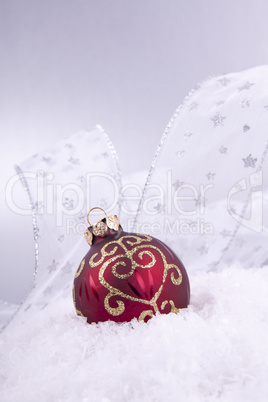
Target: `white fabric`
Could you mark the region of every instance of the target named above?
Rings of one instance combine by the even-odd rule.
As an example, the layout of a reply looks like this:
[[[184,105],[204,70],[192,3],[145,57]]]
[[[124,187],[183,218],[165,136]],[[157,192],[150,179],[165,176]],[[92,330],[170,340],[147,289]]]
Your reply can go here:
[[[88,248],[83,236],[87,210],[96,205],[119,215],[129,231],[128,217],[124,210],[131,208],[135,211],[138,205],[120,197],[121,179],[115,151],[109,139],[99,126],[91,132],[85,131],[57,144],[45,154],[35,156],[22,164],[17,170],[28,193],[33,212],[34,232],[36,251],[36,273],[32,292],[1,336],[0,351],[1,361],[0,382],[4,401],[115,401],[239,401],[264,400],[267,393],[268,344],[267,340],[268,312],[267,297],[268,253],[267,249],[268,217],[267,169],[268,109],[268,65],[243,72],[209,79],[189,95],[173,117],[159,145],[141,200],[136,219],[137,232],[150,233],[166,242],[183,261],[189,274],[191,286],[191,300],[189,308],[176,315],[158,316],[146,324],[135,322],[119,325],[110,322],[90,326],[74,313],[71,291],[73,277],[79,263]],[[178,213],[173,202],[169,203],[177,189],[177,196],[188,195],[190,199],[178,201],[183,213]],[[203,233],[199,222],[210,223],[214,233]],[[213,184],[202,197],[201,187]],[[166,229],[178,223],[178,233]],[[185,211],[196,211],[193,215],[185,215]],[[182,233],[188,228],[189,234]]]
[[[136,222],[138,228],[146,222],[149,233],[154,234],[170,245],[181,258],[189,271],[212,270],[219,269],[233,261],[242,261],[244,267],[268,264],[268,156],[268,66],[263,66],[238,73],[229,74],[207,80],[188,96],[172,118],[162,139],[149,175]],[[179,203],[173,200],[181,196]],[[190,198],[182,200],[186,196]]]
[[[22,164],[17,170],[29,195],[33,213],[34,231],[36,255],[36,269],[32,292],[26,300],[19,316],[21,320],[25,320],[27,315],[31,316],[33,310],[42,310],[50,303],[57,304],[60,299],[70,297],[74,275],[82,257],[88,250],[88,246],[84,239],[83,233],[88,225],[86,220],[87,212],[92,206],[99,206],[106,209],[114,205],[114,213],[120,214],[120,204],[115,196],[121,189],[121,178],[115,151],[111,142],[99,125],[94,130],[81,132],[57,143],[53,148],[43,154],[37,154]]]

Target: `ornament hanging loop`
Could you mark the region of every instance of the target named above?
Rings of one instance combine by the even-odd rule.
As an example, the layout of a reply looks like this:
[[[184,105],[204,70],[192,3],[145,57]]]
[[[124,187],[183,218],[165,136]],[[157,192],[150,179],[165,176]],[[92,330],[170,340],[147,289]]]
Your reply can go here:
[[[90,209],[87,215],[87,221],[89,225],[90,226],[94,226],[90,223],[89,218],[89,214],[94,210],[98,209],[101,210],[105,215],[107,221],[108,219],[108,218],[107,214],[105,210],[99,207],[94,207]]]

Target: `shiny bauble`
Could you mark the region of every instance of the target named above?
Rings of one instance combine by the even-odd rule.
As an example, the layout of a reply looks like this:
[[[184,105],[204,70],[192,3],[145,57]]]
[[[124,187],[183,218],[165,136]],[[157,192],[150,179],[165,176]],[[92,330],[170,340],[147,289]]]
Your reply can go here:
[[[181,261],[164,243],[148,235],[124,232],[116,216],[108,217],[86,229],[85,235],[88,242],[91,246],[88,252],[82,260],[75,275],[73,289],[73,297],[76,313],[80,316],[86,317],[88,323],[95,323],[110,320],[118,322],[130,321],[134,318],[145,322],[157,313],[165,314],[179,312],[179,309],[188,307],[190,296],[190,287],[187,273]]]

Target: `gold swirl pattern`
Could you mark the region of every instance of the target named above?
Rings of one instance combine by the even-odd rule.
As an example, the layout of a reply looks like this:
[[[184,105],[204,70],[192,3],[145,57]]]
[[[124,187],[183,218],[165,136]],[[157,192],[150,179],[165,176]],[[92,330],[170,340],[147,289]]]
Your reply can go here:
[[[77,278],[81,273],[84,267],[85,263],[85,259],[83,259],[82,262],[81,262],[79,267],[76,273],[75,274],[75,278]]]
[[[73,281],[73,287],[72,292],[73,296],[73,300],[76,313],[78,316],[84,317],[83,313],[79,310],[77,309],[75,295],[75,285]]]
[[[154,310],[145,310],[139,315],[139,320],[144,320],[145,317],[150,316],[159,311],[157,301],[163,289],[163,286],[166,280],[168,270],[175,269],[179,278],[175,278],[174,272],[171,273],[170,277],[173,284],[177,286],[181,284],[182,280],[182,275],[179,267],[174,264],[168,264],[162,251],[157,247],[151,244],[140,244],[143,243],[150,243],[153,239],[147,235],[126,235],[116,240],[110,241],[102,247],[99,253],[95,253],[89,260],[89,264],[91,268],[100,267],[99,274],[99,280],[102,285],[110,291],[106,296],[104,302],[104,306],[107,312],[113,316],[118,316],[125,311],[125,303],[121,300],[116,300],[117,307],[111,307],[110,300],[113,297],[119,297],[141,303],[151,307]],[[158,289],[150,300],[143,299],[129,295],[114,287],[104,279],[104,275],[107,268],[112,264],[112,272],[115,277],[121,279],[129,278],[134,272],[137,267],[144,269],[152,268],[156,262],[156,258],[152,251],[154,250],[160,254],[164,267],[162,282]],[[125,259],[129,259],[131,263],[131,268],[129,272],[122,274],[118,273],[117,266],[126,266]],[[134,254],[138,252],[138,258],[142,261],[145,256],[151,257],[149,263],[142,265],[133,259]],[[170,300],[171,312],[178,312],[179,310],[175,307],[174,302]],[[123,253],[115,255],[121,246]],[[161,308],[163,311],[163,303],[167,304],[168,301],[162,303]],[[78,275],[82,270],[80,267]],[[108,249],[114,245],[112,249]],[[129,250],[128,246],[132,247]],[[106,259],[107,256],[111,258]]]
[[[142,311],[138,319],[138,321],[144,321],[145,318],[148,317],[150,318],[153,317],[154,314],[152,310],[145,310],[143,311]]]
[[[177,313],[178,313],[181,311],[177,308],[176,308],[174,303],[173,300],[166,300],[162,302],[161,306],[161,310],[164,310],[165,306],[169,303],[171,307],[171,308],[170,312]]]

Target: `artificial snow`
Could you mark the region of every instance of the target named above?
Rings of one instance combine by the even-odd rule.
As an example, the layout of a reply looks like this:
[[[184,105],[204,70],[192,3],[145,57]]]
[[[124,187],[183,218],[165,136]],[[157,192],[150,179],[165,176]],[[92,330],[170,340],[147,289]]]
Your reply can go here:
[[[241,267],[233,266],[219,272],[201,273],[190,275],[191,289],[191,301],[189,307],[178,314],[158,315],[146,323],[134,321],[130,323],[117,324],[111,321],[103,323],[89,325],[83,319],[75,315],[71,297],[57,305],[49,305],[36,315],[31,315],[23,325],[15,319],[2,334],[0,348],[1,357],[0,382],[1,386],[0,399],[6,402],[56,401],[107,402],[135,401],[139,402],[178,401],[236,401],[267,401],[268,395],[268,267],[245,270]]]

